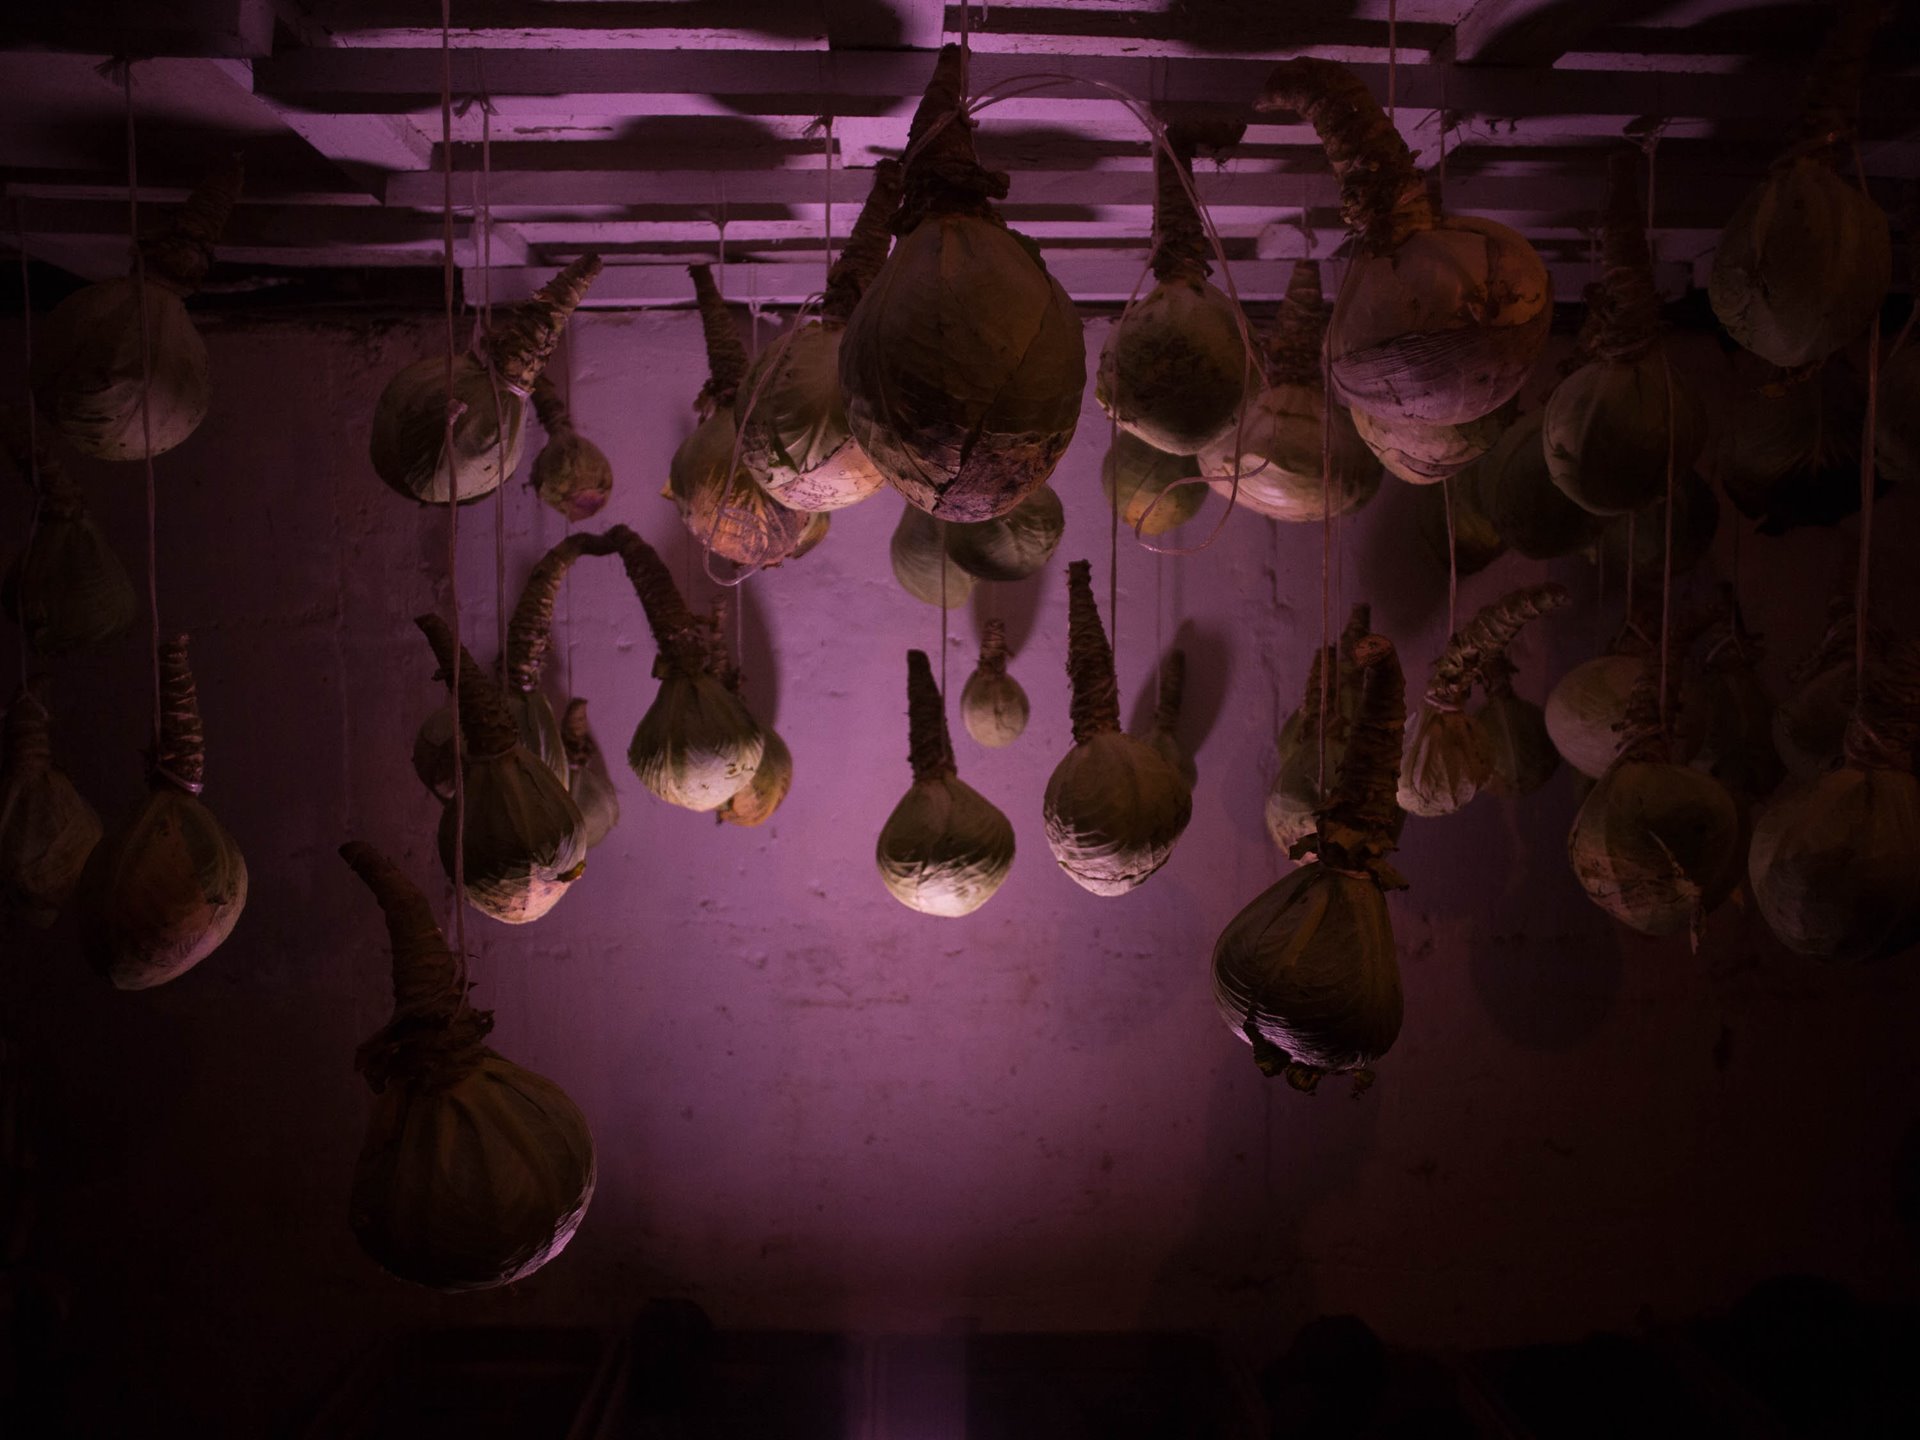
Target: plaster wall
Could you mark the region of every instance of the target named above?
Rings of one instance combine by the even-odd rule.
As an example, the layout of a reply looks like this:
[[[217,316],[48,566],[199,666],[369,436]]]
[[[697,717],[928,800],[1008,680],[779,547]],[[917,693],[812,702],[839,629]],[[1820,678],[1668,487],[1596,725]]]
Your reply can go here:
[[[253,893],[230,943],[181,981],[141,995],[111,992],[79,960],[70,920],[49,935],[6,933],[0,987],[30,1077],[44,1203],[33,1254],[64,1294],[93,1405],[173,1433],[255,1435],[369,1342],[429,1323],[618,1319],[650,1294],[691,1295],[725,1325],[887,1330],[1225,1327],[1258,1355],[1315,1312],[1356,1311],[1397,1341],[1459,1346],[1559,1336],[1722,1305],[1764,1274],[1810,1269],[1880,1292],[1910,1288],[1915,1255],[1894,1214],[1892,1164],[1916,1105],[1913,964],[1823,970],[1789,957],[1739,899],[1714,916],[1698,952],[1618,930],[1577,891],[1561,848],[1576,796],[1564,770],[1542,794],[1407,826],[1401,859],[1413,889],[1394,897],[1407,1022],[1371,1093],[1301,1096],[1264,1079],[1213,1009],[1207,959],[1219,928],[1284,869],[1260,822],[1278,723],[1295,703],[1321,623],[1321,531],[1235,514],[1203,555],[1157,557],[1118,537],[1119,672],[1130,715],[1142,714],[1157,642],[1185,644],[1199,781],[1192,825],[1164,872],[1128,898],[1095,899],[1054,869],[1040,824],[1040,792],[1068,741],[1064,561],[1088,556],[1105,613],[1110,536],[1097,473],[1108,430],[1092,401],[1056,482],[1069,516],[1060,557],[1038,580],[987,590],[951,623],[944,663],[955,690],[972,666],[981,615],[1006,617],[1034,718],[1017,746],[987,753],[955,727],[961,774],[1011,816],[1020,854],[1004,890],[970,919],[933,921],[899,907],[873,873],[873,838],[907,783],[903,652],[941,649],[941,617],[894,585],[885,552],[901,503],[889,492],[837,517],[823,547],[744,587],[747,694],[797,756],[795,789],[771,825],[745,832],[652,801],[618,761],[653,692],[651,636],[617,565],[584,561],[562,598],[555,680],[586,697],[621,786],[624,820],[550,918],[526,929],[468,920],[478,1001],[497,1010],[496,1048],[563,1083],[593,1123],[601,1177],[588,1219],[565,1256],[512,1291],[444,1299],[389,1280],[358,1252],[343,1217],[367,1097],[351,1055],[387,1013],[385,940],[374,907],[333,851],[349,836],[374,842],[443,894],[431,838],[439,809],[408,769],[412,731],[439,698],[413,615],[446,606],[447,521],[384,490],[365,461],[367,424],[384,378],[435,343],[431,319],[210,322],[216,401],[200,433],[158,463],[160,599],[167,626],[190,629],[211,756],[206,796],[248,855]],[[660,485],[705,365],[690,314],[586,315],[565,357],[579,426],[611,455],[621,486],[604,517],[635,525],[711,598]],[[1446,632],[1446,573],[1411,532],[1412,489],[1395,482],[1338,533],[1329,576],[1335,629],[1350,599],[1369,596],[1417,686]],[[148,713],[146,660],[138,638],[105,656],[54,665],[58,755],[104,813],[135,800]],[[1714,563],[1738,576],[1776,680],[1819,630],[1826,596],[1852,580],[1853,525],[1762,542],[1724,526]],[[1462,615],[1516,583],[1563,578],[1580,602],[1521,641],[1519,689],[1535,698],[1612,631],[1619,609],[1585,563],[1506,560],[1459,585]],[[497,626],[494,507],[461,515],[459,577],[466,635],[485,658]],[[1881,506],[1879,602],[1889,620],[1920,614],[1914,496]],[[79,466],[98,512],[137,575],[144,532],[139,469]],[[504,501],[507,595],[564,525],[517,482]],[[0,495],[0,531],[17,543],[27,512],[19,487]]]

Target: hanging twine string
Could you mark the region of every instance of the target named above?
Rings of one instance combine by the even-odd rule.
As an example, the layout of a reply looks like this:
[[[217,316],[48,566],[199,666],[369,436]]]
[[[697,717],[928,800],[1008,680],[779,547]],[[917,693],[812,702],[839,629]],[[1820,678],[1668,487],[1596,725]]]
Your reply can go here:
[[[482,71],[483,90],[474,102],[480,107],[482,128],[481,165],[474,211],[480,246],[482,299],[473,334],[474,352],[485,361],[495,416],[497,482],[493,507],[495,566],[495,602],[499,664],[504,665],[508,647],[509,608],[506,591],[506,539],[505,508],[510,478],[506,424],[499,376],[487,338],[493,331],[491,242],[493,225],[490,206],[491,149],[490,134],[494,107],[485,90]]]
[[[1217,229],[1207,208],[1200,202],[1192,178],[1168,141],[1164,127],[1141,100],[1121,87],[1101,81],[1054,72],[1031,72],[1008,77],[974,96],[960,110],[942,117],[906,149],[901,163],[908,164],[956,119],[973,117],[991,106],[1061,86],[1097,89],[1125,107],[1147,133],[1151,146],[1173,162],[1174,175],[1200,220],[1224,288],[1231,300],[1244,355],[1256,371],[1264,362],[1242,308],[1232,270]],[[1132,527],[1136,539],[1146,550],[1175,555],[1198,554],[1214,544],[1237,505],[1239,484],[1246,475],[1237,459],[1231,476],[1190,476],[1174,480],[1149,504]],[[1229,480],[1228,504],[1205,539],[1191,547],[1161,546],[1146,538],[1143,531],[1154,513],[1172,490],[1185,486],[1211,484],[1213,479]],[[1150,264],[1144,265],[1116,323],[1124,322],[1139,300],[1141,288],[1151,272]],[[1244,406],[1235,430],[1235,454],[1242,452],[1246,418]],[[891,413],[884,391],[880,397],[883,411]]]
[[[38,450],[37,404],[31,385],[27,389],[25,407],[28,449],[26,465],[32,493],[23,555],[31,553],[38,532],[43,503]],[[34,344],[30,270],[23,205],[15,200],[15,226],[19,249],[19,269],[22,299],[23,374],[31,375]],[[31,655],[27,627],[20,626],[20,672],[22,695],[30,698]]]
[[[1854,652],[1855,672],[1855,711],[1858,716],[1867,689],[1868,615],[1870,596],[1870,572],[1875,493],[1877,407],[1880,375],[1880,319],[1876,313],[1871,325],[1868,338],[1868,383],[1861,449],[1860,491],[1861,495],[1861,517],[1856,580]]]
[[[1332,676],[1337,659],[1330,647],[1332,523],[1332,486],[1329,480],[1332,454],[1332,384],[1330,350],[1323,340],[1320,359],[1323,394],[1321,434],[1322,540],[1320,587],[1320,654],[1336,661],[1322,664],[1319,669],[1316,791],[1323,799],[1327,789],[1327,735]],[[1341,287],[1346,283],[1346,273],[1343,269]]]
[[[459,492],[454,439],[456,423],[466,408],[456,397],[457,342],[456,337],[452,155],[451,0],[441,0],[441,117],[443,282],[446,352],[444,375],[446,402],[442,453],[449,478],[447,566],[449,582],[453,663],[450,668],[451,751],[453,775],[453,926],[456,978],[463,996],[467,988],[468,961],[464,923],[465,897],[464,869],[466,800],[464,778],[464,736],[460,717],[461,665],[461,619],[458,562]]]
[[[1396,111],[1397,75],[1397,0],[1389,0],[1388,15],[1389,61],[1387,88],[1387,109],[1389,124],[1397,126]]]
[[[941,574],[940,635],[940,692],[943,703],[947,694],[947,654],[949,635],[949,604],[948,587],[950,563],[947,557],[947,522],[943,517],[936,521]]]
[[[1448,602],[1447,617],[1448,633],[1450,637],[1457,632],[1458,553],[1454,505],[1451,488],[1453,476],[1449,475],[1442,478],[1442,489],[1448,551]]]
[[[1669,733],[1669,677],[1673,564],[1673,533],[1675,502],[1676,452],[1675,396],[1670,359],[1663,345],[1661,352],[1667,407],[1666,485],[1663,545],[1660,638],[1659,719],[1662,736]],[[1633,557],[1630,550],[1628,562],[1631,570]]]
[[[835,154],[834,116],[826,115],[824,127],[824,264],[825,278],[822,289],[831,284],[834,253],[832,214],[833,210],[833,174]]]
[[[136,304],[139,316],[139,340],[141,371],[140,410],[145,478],[147,580],[152,670],[154,755],[161,754],[163,699],[161,665],[161,637],[157,574],[157,492],[151,434],[151,355],[144,255],[139,242],[137,148],[132,74],[133,60],[126,60],[121,70],[125,110],[125,127],[128,180],[128,221]]]

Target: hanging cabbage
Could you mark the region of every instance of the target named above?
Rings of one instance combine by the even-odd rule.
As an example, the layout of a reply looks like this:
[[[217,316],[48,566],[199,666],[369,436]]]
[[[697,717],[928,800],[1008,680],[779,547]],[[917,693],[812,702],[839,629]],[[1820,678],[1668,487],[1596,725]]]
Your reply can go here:
[[[1582,335],[1588,360],[1561,381],[1548,400],[1542,419],[1546,464],[1553,481],[1573,502],[1597,515],[1620,515],[1640,508],[1667,494],[1669,475],[1685,476],[1706,444],[1705,413],[1684,377],[1673,369],[1660,329],[1660,310],[1645,231],[1641,155],[1629,149],[1612,156],[1603,233],[1604,279],[1588,292],[1594,322]]]
[[[1029,717],[1029,700],[1022,686],[1007,672],[1008,654],[1004,621],[996,618],[985,620],[977,665],[963,687],[960,704],[964,726],[975,741],[987,748],[1004,748],[1024,733]]]
[[[394,1005],[391,1021],[359,1047],[354,1064],[376,1096],[353,1175],[349,1211],[350,1227],[365,1252],[388,1273],[413,1283],[449,1293],[491,1288],[526,1278],[559,1254],[574,1236],[593,1194],[596,1170],[591,1134],[579,1109],[553,1081],[509,1062],[485,1045],[494,1017],[469,1005],[459,966],[420,891],[386,857],[362,842],[349,842],[339,852],[374,895],[388,923]]]
[[[1529,559],[1553,559],[1574,553],[1595,538],[1603,522],[1569,498],[1553,481],[1542,441],[1544,412],[1534,411],[1517,419],[1469,473],[1461,477],[1456,493],[1471,486],[1474,501],[1509,547]]]
[[[468,900],[482,913],[508,924],[526,924],[546,914],[585,869],[586,821],[567,790],[564,748],[559,771],[523,743],[502,687],[477,664],[439,616],[422,614],[414,619],[439,661],[438,676],[451,686],[457,664],[463,806],[446,805],[437,833],[439,854],[449,879],[456,879],[455,842],[460,839],[460,876]]]
[[[791,789],[793,777],[793,757],[785,741],[770,727],[762,727],[764,745],[761,758],[750,780],[715,810],[718,820],[746,828],[756,827],[771,819]],[[739,698],[744,676],[727,643],[726,632],[732,605],[724,594],[715,601],[708,623],[709,672]]]
[[[1011,870],[1016,842],[1010,822],[991,802],[958,778],[941,696],[925,653],[916,649],[908,654],[910,749],[913,784],[888,817],[876,844],[876,861],[884,885],[903,904],[922,913],[951,918],[970,914],[993,895]]]
[[[617,824],[619,817],[618,795],[602,752],[589,724],[586,699],[576,697],[569,700],[561,721],[561,732],[569,767],[568,792],[583,816],[585,843],[589,849],[599,845]]]
[[[792,511],[772,498],[736,454],[737,405],[740,387],[748,367],[746,351],[707,265],[690,266],[709,359],[709,379],[695,403],[702,421],[672,455],[665,494],[674,504],[692,536],[712,552],[742,566],[765,568],[804,554],[825,537],[829,516]]]
[[[1482,660],[1478,674],[1487,696],[1474,718],[1491,760],[1491,769],[1483,788],[1490,794],[1520,798],[1543,787],[1557,770],[1561,759],[1547,728],[1542,707],[1516,694],[1511,687],[1514,668],[1504,654]]]
[[[1873,35],[1891,9],[1881,0],[1846,0],[1813,67],[1797,129],[1765,181],[1746,197],[1722,232],[1709,277],[1709,299],[1716,315],[1736,342],[1777,365],[1794,368],[1816,363],[1864,333],[1891,285],[1891,239],[1886,215],[1850,178],[1862,87]]]
[[[1371,1066],[1389,1050],[1401,1029],[1402,997],[1391,924],[1383,892],[1406,884],[1385,858],[1394,848],[1396,770],[1404,721],[1403,682],[1391,641],[1369,634],[1354,646],[1360,698],[1335,786],[1314,830],[1293,847],[1296,856],[1311,857],[1244,908],[1223,930],[1212,953],[1215,1000],[1227,1027],[1250,1043],[1260,1070],[1310,1094],[1327,1074],[1351,1073],[1358,1089],[1371,1082]]]
[[[1376,417],[1356,408],[1348,413],[1359,437],[1388,471],[1413,485],[1431,485],[1461,472],[1487,453],[1511,424],[1516,408],[1512,400],[1485,415],[1457,424],[1440,424],[1399,417]]]
[[[76,897],[84,950],[93,968],[122,990],[146,989],[177,978],[217,949],[231,933],[247,902],[249,873],[238,845],[199,798],[204,783],[205,745],[194,679],[188,666],[186,635],[169,636],[160,646],[161,697],[158,742],[149,766],[147,797],[92,848]]]
[[[208,354],[183,302],[204,280],[242,184],[242,163],[236,155],[211,172],[183,206],[166,232],[140,242],[144,281],[144,336],[140,285],[131,277],[95,283],[73,293],[57,304],[36,337],[29,378],[41,415],[81,453],[97,459],[124,461],[145,458],[150,430],[152,455],[164,454],[190,437],[209,409]],[[143,419],[143,375],[147,399]]]
[[[1722,490],[1740,513],[1758,521],[1758,533],[1774,536],[1807,525],[1831,526],[1860,509],[1860,444],[1864,426],[1865,386],[1845,364],[1825,364],[1812,373],[1783,372],[1768,366],[1765,375],[1755,376],[1756,362],[1736,372],[1727,413],[1721,419],[1711,460]],[[1881,376],[1881,436],[1885,436],[1888,417],[1899,413],[1895,390],[1887,384],[1893,365]],[[1876,457],[1883,482],[1896,478],[1897,460],[1877,446]]]
[[[1570,597],[1563,586],[1549,583],[1520,589],[1481,609],[1467,625],[1453,635],[1435,663],[1423,705],[1408,728],[1399,773],[1397,802],[1408,813],[1428,817],[1445,816],[1463,807],[1492,780],[1494,756],[1489,740],[1475,716],[1464,709],[1482,666],[1500,660],[1522,627],[1533,619],[1566,605]]]
[[[1076,884],[1097,895],[1116,896],[1136,888],[1164,864],[1191,817],[1191,793],[1179,772],[1152,745],[1120,730],[1118,692],[1111,651],[1091,595],[1090,564],[1083,560],[1069,564],[1069,661],[1073,749],[1056,765],[1046,788],[1042,809],[1049,846],[1059,866]]]
[[[1103,458],[1101,476],[1103,491],[1122,524],[1142,537],[1155,537],[1171,531],[1197,514],[1205,500],[1205,487],[1178,483],[1199,473],[1198,457],[1172,455],[1158,450],[1125,431],[1115,430],[1112,442]]]
[[[1010,582],[1026,578],[1040,571],[1054,555],[1064,531],[1064,509],[1056,491],[1043,483],[1002,516],[980,522],[949,524],[945,532],[946,553],[966,573],[980,580]]]
[[[911,128],[902,208],[893,225],[900,240],[848,320],[840,351],[840,377],[849,430],[867,455],[911,504],[943,519],[971,523],[1003,514],[1048,477],[1072,439],[1086,382],[1082,327],[1068,295],[1047,271],[1033,244],[1007,230],[991,202],[1007,193],[1007,176],[980,167],[972,144],[973,123],[963,112],[961,51],[944,46]]]
[[[23,689],[5,712],[4,751],[0,753],[0,920],[14,915],[41,929],[52,925],[73,895],[89,857],[102,835],[100,819],[63,771],[52,763],[47,710],[35,685]]]
[[[914,506],[905,505],[889,543],[890,564],[896,580],[907,593],[927,604],[952,609],[965,605],[973,590],[976,579],[952,560],[946,545],[946,524]]]
[[[1192,455],[1231,438],[1242,402],[1256,383],[1243,338],[1244,321],[1235,302],[1210,282],[1209,245],[1201,219],[1188,191],[1194,154],[1201,148],[1222,149],[1239,141],[1245,125],[1223,122],[1204,127],[1173,124],[1153,152],[1155,181],[1153,289],[1125,309],[1111,329],[1102,350],[1096,381],[1096,399],[1120,428],[1161,451]]]
[[[599,513],[610,497],[614,481],[611,463],[600,448],[580,435],[573,422],[569,405],[544,371],[533,380],[531,395],[538,421],[547,435],[547,441],[534,459],[531,482],[542,500],[571,523],[580,523]]]
[[[646,789],[670,804],[701,812],[717,810],[734,798],[752,779],[764,756],[767,737],[734,691],[712,672],[709,633],[689,610],[663,561],[642,538],[628,531],[621,554],[630,579],[646,613],[658,649],[652,670],[661,687],[636,729],[628,750],[628,762]]]
[[[1748,862],[1756,903],[1774,934],[1794,952],[1829,960],[1856,960],[1897,949],[1920,935],[1920,782],[1913,773],[1915,745],[1920,738],[1920,646],[1908,641],[1867,669],[1865,693],[1846,729],[1843,763],[1818,775],[1792,781],[1775,796],[1755,827]]]
[[[1607,767],[1579,809],[1569,833],[1568,850],[1575,876],[1592,901],[1631,929],[1660,937],[1688,929],[1696,943],[1705,914],[1725,899],[1739,879],[1745,848],[1742,819],[1734,797],[1721,782],[1681,761],[1660,707],[1660,667],[1650,663],[1639,673],[1628,701],[1618,758]],[[1668,680],[1669,692],[1677,690],[1677,666]]]
[[[1839,762],[1856,702],[1855,613],[1851,599],[1840,599],[1828,605],[1828,626],[1817,646],[1790,672],[1787,694],[1776,709],[1771,726],[1776,750],[1788,774],[1799,779],[1818,775]],[[1875,630],[1868,631],[1868,660],[1877,664],[1883,657],[1885,637]]]
[[[494,491],[517,467],[525,434],[524,400],[548,362],[568,322],[603,266],[599,256],[588,254],[571,263],[483,340],[484,358],[467,351],[454,358],[452,402],[458,407],[448,448],[447,362],[444,356],[424,356],[400,370],[384,388],[373,418],[370,452],[375,471],[396,493],[423,503],[444,505],[455,491],[460,502],[470,502]]]
[[[1342,190],[1342,217],[1361,242],[1329,323],[1328,346],[1334,391],[1345,403],[1376,417],[1458,424],[1489,414],[1518,392],[1546,340],[1552,312],[1551,284],[1542,260],[1517,232],[1484,218],[1436,215],[1407,147],[1362,82],[1347,67],[1315,57],[1284,61],[1271,72],[1257,110],[1295,112],[1315,127]]]
[[[902,171],[898,161],[884,159],[875,164],[870,191],[845,246],[830,269],[820,314],[779,337],[757,358],[742,387],[751,407],[742,423],[741,458],[770,496],[786,507],[801,511],[831,511],[857,503],[884,486],[887,479],[852,436],[841,391],[839,361],[842,339],[855,306],[884,264],[891,241],[889,223],[901,197]]]
[[[37,483],[34,517],[24,545],[0,580],[0,609],[21,628],[31,650],[50,658],[100,647],[128,632],[141,610],[128,574],[92,516],[83,491],[70,477],[43,430],[29,438],[24,410],[9,413],[0,427],[7,448],[24,478]]]
[[[1212,488],[1224,495],[1235,495],[1234,472],[1239,471],[1236,503],[1274,519],[1318,523],[1330,509],[1337,515],[1364,505],[1379,488],[1380,468],[1357,433],[1344,407],[1333,405],[1330,424],[1320,360],[1327,322],[1317,262],[1295,261],[1286,295],[1278,309],[1267,351],[1267,384],[1254,399],[1245,418],[1199,455],[1201,472],[1211,478]],[[1330,470],[1333,477],[1331,504],[1323,476]]]

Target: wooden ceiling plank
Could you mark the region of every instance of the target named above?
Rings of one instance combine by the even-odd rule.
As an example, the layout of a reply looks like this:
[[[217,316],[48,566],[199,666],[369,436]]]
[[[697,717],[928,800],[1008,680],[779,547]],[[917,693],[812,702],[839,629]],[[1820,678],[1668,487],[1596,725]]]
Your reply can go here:
[[[693,302],[684,263],[608,265],[585,300],[586,308],[611,309],[687,307]],[[1134,293],[1143,267],[1137,258],[1051,256],[1048,267],[1076,303],[1121,305]],[[821,274],[818,261],[734,262],[727,266],[727,290],[736,301],[750,294],[761,304],[794,305],[818,292]],[[1232,270],[1239,295],[1249,304],[1277,301],[1285,295],[1293,264],[1291,259],[1237,261]],[[496,269],[491,279],[496,303],[524,299],[552,277],[549,267],[533,267],[520,270]],[[1587,265],[1549,265],[1557,300],[1576,301],[1592,276]],[[1664,262],[1657,267],[1656,282],[1662,294],[1678,293],[1691,279],[1691,267],[1686,262]],[[464,272],[465,294],[477,294],[481,276]]]
[[[1454,27],[1449,43],[1436,54],[1436,60],[1471,66],[1522,66],[1549,67],[1637,6],[1630,0],[1488,0],[1478,0]]]
[[[893,104],[918,93],[929,73],[929,56],[916,52],[696,52],[495,50],[454,52],[455,92],[478,93],[484,80],[495,101],[549,106],[573,114],[631,115],[653,113],[655,95],[720,96],[735,114],[766,113],[768,103],[790,102],[775,113],[794,114],[877,100]],[[1515,117],[1567,114],[1705,116],[1772,115],[1798,79],[1785,71],[1682,75],[1647,71],[1554,71],[1550,85],[1535,71],[1498,66],[1403,67],[1396,82],[1402,108],[1431,111],[1444,103],[1455,113]],[[255,64],[258,91],[291,108],[337,113],[425,114],[437,109],[439,57],[426,50],[305,49],[289,52]],[[1050,99],[1112,101],[1097,85],[1111,85],[1151,101],[1239,110],[1259,93],[1270,66],[1266,61],[1228,58],[1170,59],[1061,56],[1049,64],[1076,82],[1047,90]],[[1882,75],[1870,82],[1869,107],[1909,124],[1920,121],[1920,90],[1907,77]],[[976,90],[1032,72],[1032,61],[1020,56],[980,55],[972,66]],[[1385,96],[1387,66],[1352,66],[1376,95]]]
[[[382,114],[325,113],[284,105],[255,85],[255,62],[246,60],[208,61],[210,68],[228,85],[252,96],[281,122],[336,166],[364,194],[377,195],[386,175],[394,171],[424,169],[433,162],[433,144],[419,128],[403,118]]]

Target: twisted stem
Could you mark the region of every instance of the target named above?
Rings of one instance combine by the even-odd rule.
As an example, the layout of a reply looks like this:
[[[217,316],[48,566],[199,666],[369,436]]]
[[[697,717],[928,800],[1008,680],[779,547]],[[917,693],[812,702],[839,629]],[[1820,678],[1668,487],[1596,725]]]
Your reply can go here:
[[[414,620],[432,648],[440,667],[438,676],[450,684],[458,663],[460,727],[466,742],[464,763],[506,754],[518,743],[518,729],[506,707],[505,697],[498,682],[477,663],[463,645],[456,649],[450,626],[436,614],[422,614]]]
[[[1071,707],[1072,736],[1075,744],[1082,744],[1099,734],[1119,729],[1119,699],[1112,652],[1098,614],[1091,587],[1090,562],[1079,559],[1068,566],[1069,608],[1069,641],[1068,670],[1072,694]]]
[[[391,953],[394,1012],[390,1022],[359,1048],[355,1064],[377,1093],[392,1079],[448,1085],[472,1071],[485,1055],[484,1039],[494,1023],[490,1012],[473,1009],[466,1001],[455,957],[433,917],[425,896],[389,858],[362,841],[349,841],[338,852],[374,896],[386,919]]]
[[[488,336],[487,345],[500,382],[521,395],[528,394],[554,352],[570,318],[603,268],[600,256],[587,253],[568,265],[530,299],[512,310],[505,321]]]
[[[830,268],[820,312],[827,321],[844,324],[886,260],[892,239],[891,222],[901,200],[905,172],[899,161],[888,158],[876,162],[870,189],[846,244]]]
[[[929,217],[966,215],[1002,224],[991,202],[1005,197],[1010,186],[1006,172],[986,170],[979,162],[972,138],[974,122],[964,114],[963,59],[959,45],[946,45],[940,51],[934,71],[911,124],[901,206],[892,226],[903,238]]]
[[[1276,313],[1267,346],[1267,368],[1270,385],[1299,385],[1318,389],[1323,386],[1322,352],[1329,311],[1324,301],[1319,262],[1304,259],[1295,261],[1285,295]]]
[[[1405,718],[1404,679],[1394,647],[1386,637],[1372,633],[1354,645],[1353,663],[1361,676],[1359,712],[1349,730],[1346,749],[1326,807],[1319,813],[1317,834],[1305,843],[1317,850],[1320,861],[1340,870],[1368,873],[1382,888],[1401,888],[1405,883],[1383,858],[1395,847],[1392,833]]]
[[[160,644],[161,702],[158,748],[154,756],[150,784],[171,783],[190,794],[199,795],[204,785],[205,744],[195,682],[187,661],[188,636],[181,632],[165,637]]]
[[[709,649],[702,622],[688,608],[665,563],[645,540],[625,526],[615,526],[620,535],[619,552],[628,575],[645,612],[657,645],[656,675],[669,668],[689,677],[700,675],[707,667]]]
[[[1438,709],[1458,710],[1466,703],[1478,672],[1495,657],[1502,657],[1521,629],[1533,619],[1567,605],[1570,598],[1565,587],[1554,582],[1515,590],[1495,603],[1482,608],[1467,625],[1453,636],[1434,666],[1426,694],[1426,703]]]
[[[241,155],[235,153],[210,172],[175,215],[169,229],[141,243],[142,256],[149,275],[180,294],[191,294],[202,285],[214,258],[214,253],[244,183]]]
[[[606,555],[619,552],[623,538],[610,529],[605,532],[576,532],[563,538],[538,561],[526,581],[508,625],[505,665],[506,681],[511,690],[524,694],[536,690],[550,650],[554,611],[561,583],[575,561],[583,555]]]
[[[1264,95],[1254,107],[1263,112],[1285,111],[1299,115],[1314,127],[1341,188],[1343,222],[1359,233],[1365,247],[1376,255],[1388,255],[1415,232],[1433,227],[1434,211],[1409,149],[1364,84],[1347,67],[1321,58],[1303,57],[1281,62],[1269,75]]]
[[[929,659],[924,652],[916,649],[908,652],[908,689],[910,748],[909,758],[915,782],[937,780],[957,773],[946,717],[944,701],[935,681]]]

